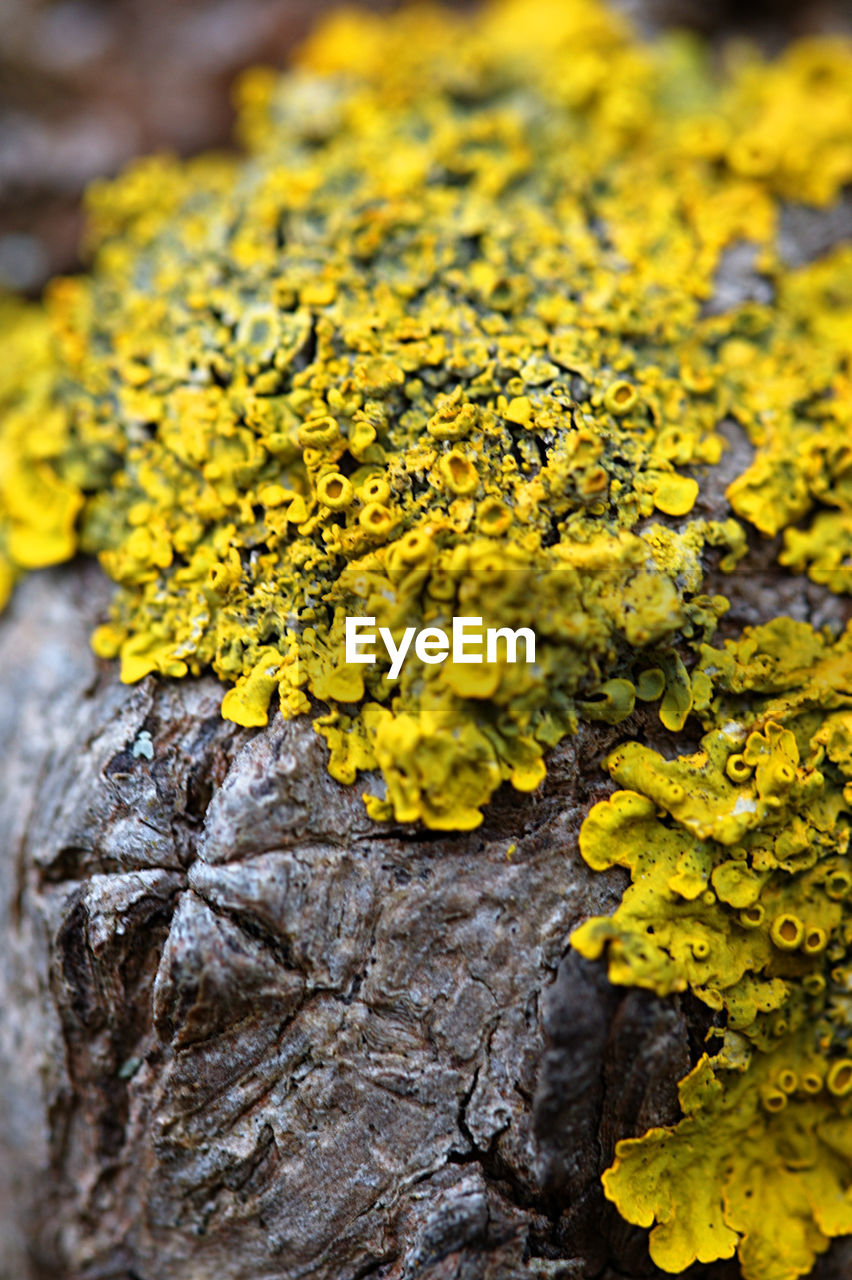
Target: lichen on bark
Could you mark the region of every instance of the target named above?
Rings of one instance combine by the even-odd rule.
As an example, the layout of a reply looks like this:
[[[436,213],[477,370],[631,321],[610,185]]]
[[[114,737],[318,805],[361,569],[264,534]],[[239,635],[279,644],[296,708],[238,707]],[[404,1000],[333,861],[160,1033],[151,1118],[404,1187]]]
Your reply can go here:
[[[688,41],[639,42],[622,21],[592,0],[505,2],[469,19],[420,10],[387,21],[344,15],[323,26],[285,77],[253,72],[240,89],[244,156],[145,161],[90,194],[92,272],[53,285],[43,309],[3,304],[9,362],[0,383],[0,593],[25,571],[90,553],[118,586],[93,645],[139,693],[119,692],[102,664],[91,706],[123,709],[86,734],[82,773],[66,728],[46,769],[69,793],[26,825],[9,903],[34,932],[50,989],[49,1124],[40,1156],[57,1168],[60,1232],[49,1247],[83,1275],[135,1272],[214,1274],[225,1258],[265,1275],[418,1274],[476,1242],[477,1265],[548,1276],[590,1271],[599,1153],[593,1125],[574,1151],[550,1142],[541,1116],[574,1114],[557,1096],[559,1026],[545,1045],[538,995],[557,968],[595,991],[590,971],[563,958],[570,934],[588,959],[606,953],[613,982],[698,998],[684,1010],[629,995],[622,1005],[672,1038],[672,1064],[625,1120],[606,1190],[628,1220],[650,1227],[654,1260],[674,1272],[739,1251],[748,1280],[791,1280],[852,1223],[849,1184],[849,634],[840,625],[849,571],[850,249],[839,246],[792,265],[789,200],[829,209],[852,176],[852,52],[840,42],[800,42],[774,63],[741,59],[721,79]],[[536,667],[409,664],[394,682],[381,661],[364,674],[343,662],[343,617],[368,612],[392,629],[439,624],[461,611],[541,631]],[[816,585],[827,628],[758,613],[757,628],[714,642],[719,624],[757,597],[748,579],[758,537],[777,538],[780,565]],[[576,763],[606,758],[621,791],[590,810],[579,847],[594,870],[626,865],[634,882],[614,910],[618,879],[595,881],[572,854],[589,784]],[[595,1077],[616,997],[598,994],[589,1052],[573,1049],[591,1106],[619,1110]],[[699,1032],[724,1039],[713,1060],[702,1057]],[[756,1168],[772,1195],[750,1204]],[[369,789],[366,812],[351,785],[362,774]]]

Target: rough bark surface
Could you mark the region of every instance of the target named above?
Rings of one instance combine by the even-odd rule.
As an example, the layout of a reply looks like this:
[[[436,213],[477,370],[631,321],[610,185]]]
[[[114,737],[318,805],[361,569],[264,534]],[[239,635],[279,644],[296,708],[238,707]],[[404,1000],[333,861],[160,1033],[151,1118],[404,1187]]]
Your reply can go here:
[[[593,874],[578,855],[577,832],[589,805],[611,789],[599,762],[616,741],[639,737],[671,751],[654,713],[643,709],[617,728],[585,730],[552,753],[547,782],[533,797],[501,790],[476,833],[454,836],[371,823],[356,788],[342,787],[326,774],[324,747],[306,719],[248,732],[220,720],[221,687],[212,679],[120,685],[114,665],[95,662],[87,638],[106,608],[109,586],[95,565],[77,564],[25,580],[0,625],[0,1280],[580,1280],[639,1280],[660,1275],[648,1259],[645,1233],[626,1226],[602,1197],[599,1180],[618,1139],[677,1119],[676,1084],[700,1051],[708,1012],[689,1002],[616,989],[568,948],[572,928],[589,915],[612,911],[625,885],[624,873]],[[770,545],[755,549],[747,572],[715,584],[732,597],[731,630],[787,612],[822,623],[849,613],[844,602],[775,568]],[[742,252],[724,268],[719,284],[731,304],[755,286]],[[840,1241],[817,1266],[819,1280],[843,1280],[852,1274],[852,1247]],[[706,476],[701,500],[708,515],[725,515],[726,463]],[[726,425],[732,474],[743,468],[750,447],[734,423]],[[806,219],[791,235],[798,254],[826,231]],[[709,1280],[732,1280],[739,1268],[731,1262],[689,1272]]]
[[[576,855],[576,828],[594,789],[603,787],[592,758],[578,768],[579,740],[562,748],[545,797],[520,805],[507,795],[472,836],[436,838],[370,824],[357,793],[328,778],[320,742],[306,720],[251,733],[221,722],[215,681],[121,685],[88,654],[87,631],[105,596],[97,571],[85,566],[29,579],[2,625],[3,876],[2,1047],[7,1275],[25,1276],[31,1254],[36,1274],[131,1277],[582,1274],[547,1260],[575,1253],[560,1201],[570,1186],[580,1237],[592,1232],[600,1158],[598,1128],[605,1051],[631,1054],[645,1019],[672,1039],[674,1075],[652,1072],[658,1037],[649,1035],[648,1083],[638,1086],[639,1123],[672,1113],[671,1083],[686,1063],[683,1020],[677,1012],[613,999],[599,975],[563,958],[570,929],[586,914],[613,908],[621,880],[590,875]],[[561,1093],[566,1029],[576,1060],[569,1101]],[[559,1149],[574,1129],[573,1109],[584,1130],[566,1170]],[[625,1095],[616,1080],[608,1110],[616,1130]],[[152,734],[154,759],[132,752],[143,730]],[[578,1013],[589,1023],[587,1044],[569,1034]],[[548,1037],[556,1047],[542,1071]],[[623,1004],[622,1029],[609,1025]]]

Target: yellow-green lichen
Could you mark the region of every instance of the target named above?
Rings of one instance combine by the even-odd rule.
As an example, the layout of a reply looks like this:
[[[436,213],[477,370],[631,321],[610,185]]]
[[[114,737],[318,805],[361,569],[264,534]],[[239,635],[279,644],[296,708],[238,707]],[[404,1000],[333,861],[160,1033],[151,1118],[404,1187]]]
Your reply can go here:
[[[623,789],[591,809],[581,832],[581,852],[592,867],[627,866],[632,881],[613,917],[589,920],[574,933],[573,945],[590,959],[606,953],[612,981],[646,987],[663,995],[688,989],[719,1015],[723,1044],[680,1086],[684,1119],[672,1130],[658,1129],[618,1145],[616,1163],[603,1179],[606,1191],[627,1219],[651,1227],[652,1257],[668,1271],[738,1252],[746,1280],[790,1280],[808,1270],[831,1236],[852,1231],[852,1111],[847,1100],[852,1084],[848,1055],[852,1037],[852,859],[850,855],[852,754],[852,628],[838,639],[784,619],[752,630],[718,650],[706,645],[692,679],[708,678],[699,712],[706,730],[699,753],[668,760],[634,742],[610,754],[607,768]]]
[[[665,675],[662,722],[677,729],[691,709],[691,689],[671,644],[708,635],[724,602],[700,596],[704,546],[728,543],[727,568],[745,546],[740,528],[693,519],[675,532],[654,521],[693,514],[700,484],[681,469],[720,460],[719,418],[734,410],[760,446],[754,465],[730,490],[735,509],[767,533],[803,517],[844,465],[843,326],[849,255],[795,273],[783,270],[774,248],[778,201],[790,189],[825,203],[849,175],[840,160],[850,98],[846,54],[819,42],[797,48],[772,68],[751,61],[720,85],[683,44],[641,47],[619,20],[594,3],[498,3],[474,21],[418,10],[389,22],[347,15],[322,26],[288,77],[254,72],[240,87],[246,159],[147,160],[89,194],[93,272],[60,284],[14,340],[39,345],[26,367],[44,366],[41,385],[7,388],[2,548],[4,591],[18,569],[92,551],[119,586],[111,618],[94,639],[99,654],[119,656],[124,680],[213,669],[234,686],[222,711],[242,724],[262,724],[276,688],[285,715],[306,711],[309,693],[332,704],[317,724],[332,748],[332,773],[351,782],[355,770],[381,769],[387,789],[371,812],[441,827],[470,826],[501,779],[523,787],[542,776],[544,750],[585,716],[618,721],[632,709],[633,653],[647,647]],[[534,669],[435,670],[413,661],[394,683],[380,661],[363,675],[343,670],[342,618],[360,610],[397,632],[410,622],[440,625],[461,608],[505,625],[540,618],[541,644]],[[778,305],[704,317],[722,251],[745,234],[757,241]],[[809,530],[790,530],[784,556],[832,582],[841,570],[834,525],[827,550],[819,514]],[[788,105],[808,98],[807,130]]]
[[[654,1227],[651,1237],[652,1256],[663,1269],[679,1274],[693,1261],[710,1262],[739,1253],[743,1276],[791,1280],[809,1271],[832,1237],[852,1231],[852,1206],[848,1193],[852,1147],[852,1118],[848,1104],[831,1083],[838,1073],[805,1037],[792,1037],[785,1049],[733,1062],[718,1054],[714,1060],[704,1056],[679,1087],[684,1118],[675,1130],[653,1129],[640,1139],[620,1142],[615,1164],[604,1176],[604,1188],[630,1222]]]
[[[241,156],[146,160],[89,192],[90,273],[52,284],[42,307],[0,306],[0,605],[20,572],[88,552],[117,584],[112,609],[92,643],[130,681],[214,671],[226,685],[222,714],[247,727],[312,711],[342,783],[371,772],[370,814],[442,829],[474,828],[501,781],[530,792],[544,779],[546,751],[585,719],[621,724],[639,702],[657,703],[662,727],[676,734],[695,716],[705,728],[699,751],[670,760],[635,742],[618,747],[608,764],[622,791],[590,812],[580,845],[591,866],[626,865],[634,880],[614,918],[585,923],[574,939],[587,956],[606,954],[612,978],[664,994],[692,989],[726,1032],[722,1046],[682,1083],[683,1122],[622,1145],[605,1187],[627,1218],[652,1225],[655,1257],[671,1270],[738,1251],[752,1280],[786,1280],[805,1271],[830,1236],[849,1229],[850,811],[852,804],[852,642],[783,619],[718,648],[710,642],[727,600],[704,592],[708,564],[731,570],[747,550],[746,526],[781,540],[780,563],[838,591],[847,590],[852,559],[852,369],[852,251],[847,245],[795,270],[781,260],[779,225],[784,200],[828,206],[852,179],[852,50],[841,41],[802,41],[772,63],[742,51],[721,74],[682,36],[647,46],[597,0],[499,0],[471,18],[422,7],[381,19],[347,11],[322,24],[287,75],[256,70],[239,85]],[[346,616],[372,617],[398,641],[407,627],[447,627],[456,614],[538,632],[535,664],[407,662],[393,681],[385,659],[364,667],[345,663]],[[726,448],[718,424],[728,415],[749,434],[755,458],[726,490],[735,517],[714,521],[706,487]],[[748,241],[766,300],[719,309],[714,295],[727,250]]]
[[[0,553],[3,592],[19,569],[66,558],[77,548],[96,554],[119,587],[110,619],[94,637],[99,655],[120,657],[123,680],[212,669],[232,686],[222,712],[242,724],[263,724],[274,691],[286,716],[308,710],[310,694],[331,706],[316,723],[330,744],[335,777],[378,768],[387,790],[369,801],[373,814],[442,827],[472,826],[501,779],[525,788],[542,776],[544,750],[584,717],[618,721],[629,713],[642,671],[663,671],[662,723],[677,730],[692,708],[693,690],[673,646],[707,639],[725,602],[700,595],[706,548],[721,546],[729,569],[746,546],[740,526],[703,520],[696,468],[720,461],[719,419],[733,411],[759,445],[754,464],[730,488],[734,509],[766,533],[788,529],[783,558],[835,586],[843,575],[848,384],[844,345],[850,254],[788,272],[775,250],[779,199],[790,193],[825,204],[848,178],[849,52],[823,42],[798,46],[776,64],[742,61],[727,82],[714,80],[695,49],[674,40],[647,48],[596,2],[497,3],[473,21],[426,9],[383,21],[348,14],[321,26],[288,76],[252,72],[239,89],[245,159],[146,160],[89,193],[91,274],[55,285],[43,309],[12,325],[27,378],[6,375]],[[407,624],[441,625],[460,610],[492,624],[540,623],[535,667],[429,668],[413,659],[393,683],[381,661],[363,673],[344,670],[341,623],[348,612],[374,615],[397,635]],[[748,235],[778,302],[706,316],[722,252]],[[834,503],[802,527],[812,505]]]

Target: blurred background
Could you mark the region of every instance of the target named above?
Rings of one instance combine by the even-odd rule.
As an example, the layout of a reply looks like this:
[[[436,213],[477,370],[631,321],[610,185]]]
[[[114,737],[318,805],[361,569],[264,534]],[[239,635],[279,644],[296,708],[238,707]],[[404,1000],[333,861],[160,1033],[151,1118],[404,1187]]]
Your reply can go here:
[[[0,0],[0,286],[36,294],[49,276],[76,268],[81,192],[90,178],[114,173],[136,154],[165,149],[185,154],[229,142],[231,123],[230,86],[237,71],[255,62],[285,65],[290,52],[335,0]],[[770,49],[793,36],[814,31],[852,31],[852,0],[614,0],[643,26],[686,25],[716,39],[745,34]],[[399,8],[405,0],[362,0],[367,7],[380,13]],[[453,8],[472,7],[455,0]]]

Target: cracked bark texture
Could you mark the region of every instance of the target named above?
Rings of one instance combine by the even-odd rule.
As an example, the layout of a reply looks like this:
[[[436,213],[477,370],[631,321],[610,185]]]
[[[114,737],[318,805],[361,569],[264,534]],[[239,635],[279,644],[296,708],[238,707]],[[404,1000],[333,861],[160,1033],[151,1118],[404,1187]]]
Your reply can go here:
[[[674,744],[647,708],[616,728],[587,728],[551,753],[547,781],[535,796],[499,791],[478,831],[456,836],[371,823],[356,788],[345,788],[328,777],[324,747],[306,718],[247,731],[220,720],[221,686],[211,678],[121,686],[114,665],[95,662],[87,638],[105,611],[110,587],[94,564],[76,563],[23,581],[0,627],[0,1280],[581,1280],[643,1280],[661,1275],[648,1259],[646,1234],[622,1222],[599,1188],[617,1140],[678,1118],[676,1084],[700,1052],[708,1012],[685,998],[666,1001],[609,986],[602,969],[569,951],[569,934],[584,917],[613,911],[627,880],[622,870],[593,874],[578,855],[577,832],[589,805],[612,789],[599,763],[616,741],[639,737],[670,753]],[[820,623],[847,618],[849,604],[775,567],[773,545],[755,541],[745,572],[708,581],[732,597],[729,630],[785,612]],[[724,486],[749,460],[749,443],[731,421],[727,460],[702,477],[702,515],[725,516]],[[718,284],[729,306],[759,287],[746,246],[729,255]],[[836,229],[797,211],[785,222],[793,256],[817,253]],[[852,1275],[852,1246],[837,1241],[813,1274],[823,1280]],[[686,1273],[707,1280],[734,1280],[734,1261]]]

